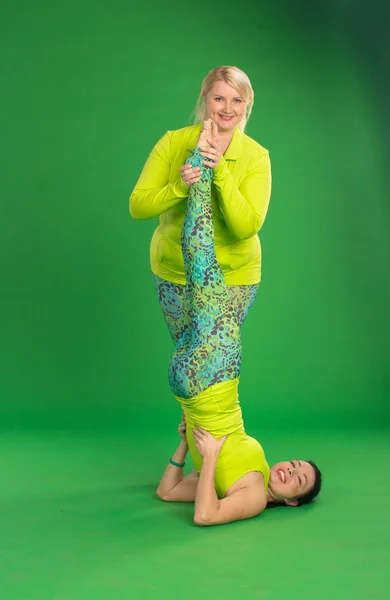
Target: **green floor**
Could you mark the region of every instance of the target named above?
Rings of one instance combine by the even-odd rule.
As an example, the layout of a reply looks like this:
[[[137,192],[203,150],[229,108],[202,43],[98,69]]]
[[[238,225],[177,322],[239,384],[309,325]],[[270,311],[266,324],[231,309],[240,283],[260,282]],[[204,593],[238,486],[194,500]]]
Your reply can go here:
[[[293,438],[283,434],[261,435],[269,458],[299,457],[316,458],[324,473],[324,490],[316,506],[270,510],[254,520],[211,528],[197,528],[192,523],[192,505],[164,504],[154,497],[154,489],[175,440],[172,436],[151,437],[142,433],[95,434],[53,433],[7,434],[2,436],[0,463],[2,476],[0,516],[0,597],[4,600],[108,600],[169,598],[173,600],[191,597],[235,599],[279,598],[344,599],[387,598],[389,554],[389,477],[390,435],[383,431],[298,434]]]
[[[390,422],[390,373],[389,98],[388,21],[390,2],[233,1],[184,3],[180,0],[136,2],[121,0],[7,1],[0,3],[0,58],[2,75],[0,169],[0,431],[0,565],[0,600],[362,600],[390,598],[390,432],[372,428]],[[206,529],[193,526],[191,505],[166,505],[154,497],[155,488],[174,447],[179,407],[168,388],[167,371],[173,347],[156,298],[150,268],[149,245],[158,220],[136,221],[129,216],[128,199],[149,153],[164,133],[190,125],[202,79],[214,66],[235,64],[249,74],[256,98],[246,133],[270,152],[273,182],[270,206],[260,233],[262,261],[260,292],[242,329],[243,353],[240,388],[246,430],[262,442],[269,462],[295,458],[315,459],[324,473],[324,489],[316,506],[269,510],[255,520]]]

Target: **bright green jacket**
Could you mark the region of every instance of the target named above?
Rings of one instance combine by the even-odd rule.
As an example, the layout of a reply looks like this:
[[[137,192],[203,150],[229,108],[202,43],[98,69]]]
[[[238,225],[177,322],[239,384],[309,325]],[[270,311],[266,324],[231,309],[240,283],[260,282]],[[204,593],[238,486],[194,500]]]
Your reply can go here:
[[[269,205],[271,189],[271,169],[268,151],[252,139],[236,128],[228,149],[215,169],[211,193],[215,233],[215,246],[217,259],[222,268],[227,285],[257,284],[261,278],[261,247],[258,233],[264,222]],[[185,272],[180,240],[189,188],[181,179],[180,168],[189,154],[196,146],[202,123],[177,130],[166,132],[152,150],[130,197],[130,214],[135,219],[149,219],[159,216],[159,223],[151,240],[150,255],[152,272],[165,280],[185,285]]]

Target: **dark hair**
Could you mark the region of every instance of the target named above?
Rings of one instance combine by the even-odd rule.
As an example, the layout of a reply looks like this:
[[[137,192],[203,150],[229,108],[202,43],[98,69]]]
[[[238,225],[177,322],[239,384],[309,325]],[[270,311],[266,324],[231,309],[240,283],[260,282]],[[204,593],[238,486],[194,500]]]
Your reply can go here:
[[[322,485],[322,475],[316,464],[312,461],[309,460],[308,463],[312,466],[314,470],[315,478],[314,484],[311,490],[305,494],[296,499],[298,503],[297,506],[301,506],[310,503],[319,493],[321,489]]]

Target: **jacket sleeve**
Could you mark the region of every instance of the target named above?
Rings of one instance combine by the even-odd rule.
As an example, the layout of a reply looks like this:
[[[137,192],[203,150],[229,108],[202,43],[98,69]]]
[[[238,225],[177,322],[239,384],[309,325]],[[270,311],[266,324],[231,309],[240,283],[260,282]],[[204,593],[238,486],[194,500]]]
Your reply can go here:
[[[265,220],[269,204],[271,191],[271,168],[268,150],[262,150],[251,162],[246,176],[239,188],[235,182],[232,175],[227,166],[225,159],[221,156],[221,161],[214,171],[214,182],[220,207],[228,229],[240,240],[249,239],[259,231]]]
[[[131,194],[129,201],[129,208],[131,216],[135,219],[150,219],[160,215],[165,212],[188,196],[189,187],[185,185],[181,178],[179,173],[178,179],[173,183],[169,183],[169,179],[171,150],[171,139],[170,132],[167,132],[157,143],[150,154],[145,164],[134,189]]]

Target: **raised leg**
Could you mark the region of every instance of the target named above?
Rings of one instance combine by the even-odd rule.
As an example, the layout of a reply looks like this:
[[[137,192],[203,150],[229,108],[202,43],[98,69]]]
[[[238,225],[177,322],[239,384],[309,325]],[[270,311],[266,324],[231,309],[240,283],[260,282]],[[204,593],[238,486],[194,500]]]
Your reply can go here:
[[[189,316],[188,311],[184,312],[185,285],[174,283],[153,275],[153,280],[159,304],[161,309],[173,343],[176,345],[180,337],[189,326]],[[250,284],[248,285],[228,285],[227,289],[233,304],[239,326],[242,326],[255,299],[259,288],[259,284]]]
[[[169,381],[173,393],[184,398],[194,397],[215,383],[233,379],[239,376],[241,361],[241,342],[240,331],[236,313],[215,254],[214,233],[210,193],[212,170],[203,166],[203,158],[197,148],[187,160],[194,166],[200,166],[203,173],[199,182],[191,185],[182,233],[182,247],[186,276],[186,286],[184,304],[185,319],[189,326],[185,333],[179,339],[169,367]]]

